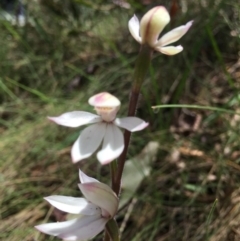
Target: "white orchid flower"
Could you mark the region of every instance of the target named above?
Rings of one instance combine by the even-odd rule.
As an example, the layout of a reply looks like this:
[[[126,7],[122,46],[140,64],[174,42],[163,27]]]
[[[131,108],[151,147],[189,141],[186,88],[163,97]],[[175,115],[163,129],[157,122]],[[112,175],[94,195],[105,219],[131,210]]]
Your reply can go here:
[[[187,24],[176,28],[170,31],[164,35],[159,39],[158,38],[160,34],[164,28],[170,21],[170,17],[168,12],[165,7],[161,6],[157,6],[146,13],[141,20],[140,24],[138,19],[135,15],[130,19],[128,24],[129,30],[131,34],[134,38],[137,41],[141,44],[147,44],[155,50],[167,55],[174,55],[180,53],[183,49],[182,45],[174,46],[166,46],[180,39],[189,29],[192,25],[193,21],[188,22]]]
[[[55,195],[44,198],[53,206],[62,211],[73,214],[78,214],[79,218],[74,219],[62,222],[48,223],[35,226],[38,230],[46,234],[56,236],[64,240],[77,240],[82,241],[91,239],[101,232],[104,228],[106,224],[110,219],[114,217],[117,211],[119,201],[116,195],[110,187],[103,183],[102,183],[95,179],[88,176],[79,169],[79,175],[81,183],[78,185],[85,198],[78,198],[65,196],[61,196]]]
[[[97,158],[102,165],[107,164],[120,156],[124,148],[124,141],[122,133],[118,127],[120,127],[132,132],[139,131],[148,126],[148,123],[139,118],[135,117],[116,118],[116,115],[120,107],[120,101],[114,96],[106,92],[103,92],[93,96],[89,100],[89,104],[95,107],[95,109],[98,115],[82,111],[76,111],[65,113],[57,117],[49,117],[49,119],[60,125],[71,127],[78,127],[87,124],[92,124],[92,125],[84,129],[74,144],[71,151],[72,159],[74,163],[89,157],[96,151],[103,141],[102,149],[97,154]]]

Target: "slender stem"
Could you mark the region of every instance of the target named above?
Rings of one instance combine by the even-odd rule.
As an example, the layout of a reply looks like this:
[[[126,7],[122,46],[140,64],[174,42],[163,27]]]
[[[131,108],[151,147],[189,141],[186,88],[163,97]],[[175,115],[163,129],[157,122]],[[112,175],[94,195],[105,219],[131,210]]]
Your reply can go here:
[[[109,165],[110,167],[111,179],[112,187],[113,189],[115,178],[116,180],[117,166],[117,161],[116,160],[112,161]],[[104,241],[110,241],[110,237],[108,232],[107,229],[108,228],[105,228]]]
[[[136,111],[141,87],[144,79],[148,70],[151,60],[152,52],[153,52],[151,48],[150,47],[146,45],[142,45],[137,59],[135,68],[134,73],[134,79],[131,92],[128,110],[128,116],[135,116]],[[115,180],[113,184],[113,189],[118,196],[120,192],[121,179],[127,155],[129,143],[130,143],[131,132],[127,130],[125,130],[124,135],[124,142],[125,146],[123,151],[121,155],[118,160],[118,164],[117,173]]]
[[[141,87],[151,61],[152,51],[147,45],[142,45],[136,63],[134,74],[134,81],[132,87],[129,104],[128,111],[128,116],[134,116],[137,108],[137,105]],[[123,152],[119,158],[118,163],[118,167],[116,160],[111,162],[110,166],[111,174],[112,188],[115,193],[119,196],[120,190],[121,180],[128,149],[129,144],[131,135],[131,132],[125,130],[124,137],[124,142],[125,146]],[[109,233],[111,229],[110,228],[114,223],[112,219],[112,222],[107,222],[112,224],[109,226],[107,225],[105,229],[104,241],[108,241],[111,239]],[[111,234],[116,234],[117,229],[113,229]],[[114,241],[119,240],[119,236],[115,236]],[[115,225],[116,227],[116,222]]]
[[[111,179],[112,187],[113,189],[115,178],[116,180],[117,168],[117,161],[115,160],[110,163],[110,167]]]

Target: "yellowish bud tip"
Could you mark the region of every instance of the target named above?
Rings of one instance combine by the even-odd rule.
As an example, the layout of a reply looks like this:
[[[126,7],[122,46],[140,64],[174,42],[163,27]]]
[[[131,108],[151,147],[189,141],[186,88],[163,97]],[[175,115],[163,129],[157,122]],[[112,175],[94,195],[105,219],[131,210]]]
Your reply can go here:
[[[165,7],[161,6],[157,6],[146,13],[141,20],[140,25],[140,33],[142,40],[142,44],[147,43],[148,43],[152,48],[157,41],[159,36],[159,35],[167,24],[170,22],[170,16],[168,12]]]

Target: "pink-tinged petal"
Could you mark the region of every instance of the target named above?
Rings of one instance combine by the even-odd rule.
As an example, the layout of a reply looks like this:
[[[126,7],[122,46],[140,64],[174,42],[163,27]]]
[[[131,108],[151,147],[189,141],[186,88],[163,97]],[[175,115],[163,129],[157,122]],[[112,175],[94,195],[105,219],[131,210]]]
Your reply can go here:
[[[100,182],[98,180],[88,176],[83,172],[79,169],[79,178],[81,183],[84,184],[82,183],[96,182]]]
[[[133,132],[142,130],[147,127],[149,123],[148,123],[141,119],[137,117],[127,117],[123,118],[119,118],[115,119],[114,124],[120,127],[128,130],[129,131]]]
[[[75,163],[92,155],[97,149],[101,143],[105,134],[106,127],[107,123],[99,123],[90,126],[84,129],[81,133],[79,137],[74,144],[71,151],[72,161]]]
[[[88,100],[89,104],[95,107],[109,107],[111,108],[120,106],[121,102],[120,103],[119,99],[107,92],[103,92],[98,94],[97,94],[93,96]]]
[[[133,37],[137,42],[141,43],[140,30],[140,26],[138,18],[137,18],[135,14],[129,21],[128,23],[128,27],[130,32]]]
[[[93,183],[89,183],[79,184],[79,187],[81,191],[86,198],[87,200],[105,210],[106,212],[103,212],[102,214],[107,212],[107,214],[108,215],[103,217],[109,218],[114,216],[117,211],[118,207],[118,199],[116,195],[110,187],[103,183],[99,183],[95,182]]]
[[[82,241],[89,240],[93,238],[101,232],[104,228],[108,220],[109,219],[100,218],[98,219],[93,221],[89,223],[78,228],[76,231],[72,232],[70,231],[58,236],[64,240],[70,241],[71,240],[76,241],[74,240]],[[86,218],[85,216],[84,218]]]
[[[97,235],[98,233],[102,231],[105,225],[108,220],[104,219],[99,215],[97,216],[84,216],[78,219],[68,220],[70,221],[52,223],[42,224],[34,227],[36,228],[40,231],[47,234],[51,235],[56,236],[65,240],[85,240],[90,239]]]
[[[57,117],[48,117],[48,119],[60,125],[70,127],[78,127],[87,124],[100,122],[102,120],[99,116],[88,112],[80,111],[74,111],[72,112],[68,112],[61,115]]]
[[[123,135],[119,128],[117,127],[113,124],[107,124],[106,132],[104,137],[102,149],[97,153],[97,158],[102,165],[108,164],[110,162],[119,157],[122,152],[124,148],[124,142]]]
[[[174,55],[180,53],[183,49],[184,48],[180,45],[178,46],[174,47],[176,46],[159,47],[155,49],[162,53],[168,55]]]
[[[101,209],[95,205],[91,203],[89,203],[86,199],[82,198],[77,198],[65,196],[57,195],[53,195],[55,196],[51,196],[44,198],[46,200],[53,206],[62,211],[69,213],[75,214],[92,215],[97,215],[101,214]]]
[[[184,35],[186,34],[186,33],[192,25],[193,21],[190,21],[185,25],[178,27],[170,31],[164,35],[160,38],[156,45],[156,47],[159,46],[165,46],[172,43],[177,41],[178,40]]]

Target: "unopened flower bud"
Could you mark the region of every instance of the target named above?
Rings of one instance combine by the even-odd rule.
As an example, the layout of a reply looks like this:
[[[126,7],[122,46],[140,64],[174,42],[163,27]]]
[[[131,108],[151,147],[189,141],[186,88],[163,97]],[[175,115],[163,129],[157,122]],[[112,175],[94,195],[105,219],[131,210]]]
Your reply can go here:
[[[155,43],[158,41],[158,37],[164,28],[170,21],[170,17],[168,12],[165,7],[161,6],[157,6],[146,13],[143,17],[140,22],[140,35],[142,38],[142,44],[147,43],[152,47],[154,47]]]

